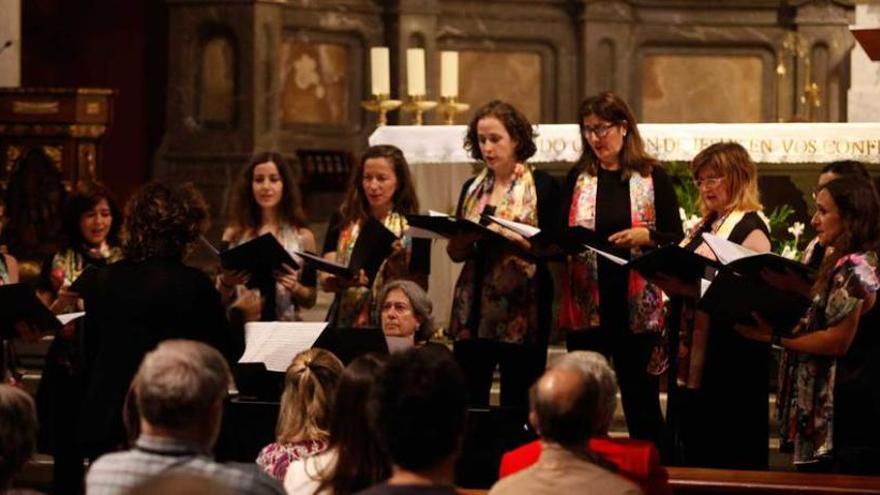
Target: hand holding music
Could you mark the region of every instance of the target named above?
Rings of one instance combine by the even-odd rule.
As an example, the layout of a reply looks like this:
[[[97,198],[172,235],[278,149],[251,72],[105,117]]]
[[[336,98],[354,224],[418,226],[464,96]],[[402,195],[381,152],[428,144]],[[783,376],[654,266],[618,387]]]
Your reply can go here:
[[[224,269],[220,276],[220,284],[225,288],[231,289],[238,285],[243,285],[247,284],[250,278],[250,273],[245,270],[226,270]]]
[[[321,279],[321,289],[327,292],[339,292],[352,287],[361,287],[369,285],[369,279],[366,275],[364,270],[362,268],[354,279],[348,279],[332,275],[327,275]]]
[[[301,286],[298,280],[298,272],[286,263],[285,262],[280,270],[275,270],[273,274],[277,282],[281,284],[285,289],[292,293]]]
[[[493,231],[500,234],[513,243],[523,249],[528,250],[531,248],[531,243],[523,236],[509,229],[493,223],[487,227]]]
[[[251,289],[242,291],[231,307],[242,311],[245,321],[256,321],[260,319],[263,304],[263,300],[258,289]]]
[[[629,249],[651,245],[652,243],[649,229],[642,227],[633,227],[635,228],[626,229],[613,234],[609,237],[609,241],[618,247]]]

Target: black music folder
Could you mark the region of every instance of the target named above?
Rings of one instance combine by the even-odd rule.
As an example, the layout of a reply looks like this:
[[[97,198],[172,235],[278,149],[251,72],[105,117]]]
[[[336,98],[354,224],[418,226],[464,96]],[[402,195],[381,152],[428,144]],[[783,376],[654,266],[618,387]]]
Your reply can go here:
[[[300,266],[271,233],[266,233],[237,246],[218,253],[223,269],[248,271],[252,276],[272,276],[273,271],[281,269],[282,264],[286,264],[297,270]]]
[[[723,268],[716,276],[698,303],[698,308],[714,317],[726,319],[731,322],[752,325],[756,323],[751,312],[756,312],[772,326],[775,334],[788,335],[805,315],[810,305],[810,299],[793,292],[776,288],[758,278],[745,276]]]
[[[459,235],[474,234],[487,238],[494,239],[507,239],[498,233],[493,231],[485,226],[471,220],[447,215],[423,215],[411,214],[406,216],[409,227],[420,229],[435,233],[445,238],[451,238]]]
[[[63,327],[59,319],[39,300],[33,288],[23,283],[0,285],[0,331],[3,337],[16,337],[13,324],[18,321],[23,321],[34,326],[43,331],[57,330]]]
[[[349,328],[328,326],[319,336],[312,347],[319,348],[332,352],[346,365],[359,356],[369,353],[388,354],[389,350],[385,336],[381,328]]]
[[[87,265],[81,272],[79,276],[72,282],[68,289],[68,290],[77,294],[82,297],[90,291],[91,291],[94,286],[97,277],[98,269],[93,265]]]
[[[393,252],[393,244],[399,239],[396,235],[375,218],[370,217],[362,224],[347,266],[326,260],[314,254],[301,252],[297,253],[308,263],[312,264],[316,270],[326,272],[347,279],[354,279],[362,268],[370,281],[374,279],[384,261]]]
[[[621,251],[609,241],[594,230],[579,226],[565,227],[555,232],[543,230],[533,226],[504,219],[486,214],[487,221],[495,223],[516,233],[527,239],[533,246],[531,251],[535,254],[546,256],[560,253],[571,254],[579,254],[585,251],[590,246],[608,253],[612,253]]]
[[[722,266],[718,261],[710,259],[676,245],[668,245],[657,248],[631,260],[625,259],[588,245],[593,250],[598,254],[620,265],[637,271],[648,278],[655,278],[659,275],[663,275],[687,282],[696,282],[705,277],[709,269],[718,269]]]
[[[780,273],[791,272],[797,275],[807,284],[811,284],[815,277],[815,270],[799,261],[785,258],[775,253],[769,252],[756,252],[738,244],[708,233],[702,233],[703,239],[723,265],[725,270],[729,270],[744,276],[760,279],[762,270],[767,269]]]

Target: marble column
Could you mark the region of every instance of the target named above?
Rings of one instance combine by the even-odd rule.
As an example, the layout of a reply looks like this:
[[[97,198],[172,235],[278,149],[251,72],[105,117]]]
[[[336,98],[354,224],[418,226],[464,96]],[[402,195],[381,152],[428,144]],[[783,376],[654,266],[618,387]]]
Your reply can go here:
[[[857,43],[850,55],[851,73],[851,84],[848,94],[848,122],[875,122],[880,121],[880,62],[871,61],[861,46]],[[880,1],[876,0],[860,2],[856,5],[856,14],[855,25],[861,27],[868,27],[875,28],[880,26]]]
[[[21,0],[0,0],[0,48],[0,87],[20,87],[21,71]]]

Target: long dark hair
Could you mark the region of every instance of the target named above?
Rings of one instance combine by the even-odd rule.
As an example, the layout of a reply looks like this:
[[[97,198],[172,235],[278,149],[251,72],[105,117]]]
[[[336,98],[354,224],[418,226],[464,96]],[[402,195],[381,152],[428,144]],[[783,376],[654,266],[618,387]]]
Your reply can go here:
[[[880,242],[880,199],[872,183],[856,177],[844,177],[830,181],[819,188],[817,194],[823,190],[827,191],[837,207],[841,223],[841,233],[829,244],[833,251],[822,261],[813,289],[813,295],[821,293],[825,290],[838,260],[845,255],[877,249]]]
[[[578,123],[580,130],[582,153],[575,167],[580,171],[586,170],[589,174],[595,176],[600,166],[599,160],[593,151],[585,134],[584,121],[590,114],[616,125],[621,125],[628,131],[623,138],[623,143],[620,153],[619,162],[626,179],[633,171],[645,177],[650,175],[654,166],[658,166],[658,162],[646,152],[636,121],[631,110],[624,100],[614,93],[610,92],[604,92],[588,98],[581,103],[578,112]]]
[[[392,166],[397,183],[397,188],[392,199],[393,204],[392,211],[403,214],[418,213],[419,205],[408,164],[402,151],[393,145],[375,145],[370,147],[364,152],[359,164],[351,175],[345,199],[341,207],[342,225],[346,225],[355,221],[367,220],[370,210],[369,202],[363,188],[364,167],[367,160],[377,158],[387,159]]]
[[[341,376],[334,395],[333,409],[331,414],[329,448],[335,450],[337,457],[336,463],[321,473],[321,482],[315,493],[327,491],[336,495],[346,495],[354,493],[387,479],[391,474],[391,466],[382,448],[375,429],[371,427],[368,414],[368,400],[385,360],[383,356],[369,354],[357,358],[346,367]]]
[[[493,100],[477,109],[468,126],[464,142],[464,147],[475,160],[483,160],[482,153],[480,149],[477,128],[479,121],[488,117],[496,118],[505,128],[511,139],[516,141],[515,155],[518,162],[524,162],[535,154],[537,150],[534,140],[536,134],[529,120],[517,109],[509,103],[498,100]]]
[[[229,208],[229,218],[231,226],[236,229],[239,236],[245,231],[257,231],[262,224],[262,212],[254,197],[253,190],[253,180],[254,170],[257,165],[268,162],[274,163],[277,169],[282,182],[282,197],[277,207],[279,216],[282,221],[297,228],[302,228],[307,226],[308,221],[302,206],[302,197],[298,184],[288,163],[280,153],[271,151],[256,153],[246,166],[242,169],[231,198]]]
[[[96,182],[84,182],[77,185],[76,191],[67,199],[62,218],[62,229],[68,247],[78,247],[85,242],[80,225],[82,215],[96,206],[104,199],[107,203],[112,216],[112,223],[105,241],[111,246],[119,246],[119,234],[123,220],[122,212],[112,193],[104,186]]]

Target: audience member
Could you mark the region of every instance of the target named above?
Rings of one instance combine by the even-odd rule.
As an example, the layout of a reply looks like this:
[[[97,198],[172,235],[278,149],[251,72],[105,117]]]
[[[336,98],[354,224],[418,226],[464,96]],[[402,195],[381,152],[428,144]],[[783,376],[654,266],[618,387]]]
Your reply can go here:
[[[466,381],[450,350],[438,345],[428,345],[405,351],[391,356],[371,397],[370,416],[392,465],[392,475],[387,481],[359,493],[366,495],[404,495],[408,494],[449,495],[457,493],[453,487],[455,465],[462,445],[467,405]]]
[[[36,412],[34,402],[27,393],[16,387],[0,383],[0,494],[23,494],[29,492],[12,489],[13,481],[15,476],[34,453],[36,445],[37,425]]]
[[[328,448],[329,423],[333,394],[344,366],[335,355],[322,349],[314,348],[298,353],[286,371],[285,380],[276,432],[276,441],[263,448],[256,460],[257,465],[274,478],[283,481],[291,461],[301,460],[324,452]]]
[[[602,466],[603,461],[587,447],[589,439],[606,431],[613,415],[616,404],[614,393],[616,382],[607,362],[600,354],[580,350],[574,358],[564,359],[547,371],[530,390],[530,421],[542,440],[542,452],[535,465],[501,480],[492,487],[489,495],[584,493],[609,494],[642,493],[637,486]]]
[[[594,373],[600,386],[598,403],[611,413],[602,415],[597,432],[590,439],[588,443],[589,449],[614,466],[619,474],[638,484],[647,495],[671,495],[672,491],[668,481],[668,473],[660,463],[659,451],[652,442],[638,439],[608,437],[608,430],[611,424],[616,403],[617,385],[614,371],[610,367],[602,365],[600,357],[591,352],[573,352],[564,356],[557,364],[578,368],[586,375]],[[538,440],[527,444],[507,453],[503,456],[499,470],[499,477],[503,478],[529,467],[536,463],[542,452],[542,442]]]
[[[378,308],[380,312],[380,321],[384,334],[390,336],[411,337],[416,344],[428,341],[435,332],[434,320],[432,314],[433,304],[424,289],[416,283],[408,280],[399,279],[385,284],[378,299]]]
[[[86,488],[89,495],[110,495],[121,494],[156,475],[177,473],[201,475],[217,481],[238,493],[257,494],[283,494],[281,484],[262,473],[256,466],[218,464],[209,456],[219,434],[224,400],[231,381],[231,373],[225,358],[214,348],[199,342],[183,340],[166,340],[145,356],[135,378],[136,401],[139,413],[141,433],[132,450],[104,455],[93,463],[87,475]]]
[[[126,493],[130,495],[149,495],[162,494],[187,495],[235,495],[234,491],[218,482],[205,476],[175,473],[175,474],[157,476],[146,481]]]
[[[335,391],[330,418],[329,448],[325,452],[304,459],[291,462],[284,483],[288,495],[309,495],[318,494],[349,495],[386,479],[390,474],[390,467],[379,445],[375,431],[369,424],[367,412],[367,402],[372,389],[375,385],[384,360],[381,356],[368,354],[355,359],[345,368]]]
[[[123,403],[136,369],[145,354],[163,340],[175,338],[188,338],[208,343],[221,351],[229,363],[235,363],[243,350],[243,319],[256,319],[259,315],[259,298],[249,291],[238,302],[232,314],[238,324],[231,327],[219,294],[205,273],[183,263],[183,257],[203,232],[207,222],[207,207],[201,195],[191,186],[174,187],[152,182],[139,191],[129,202],[123,232],[123,248],[124,260],[93,271],[81,293],[86,306],[84,345],[85,396],[80,422],[79,434],[87,456],[93,458],[126,445],[122,417]]]

